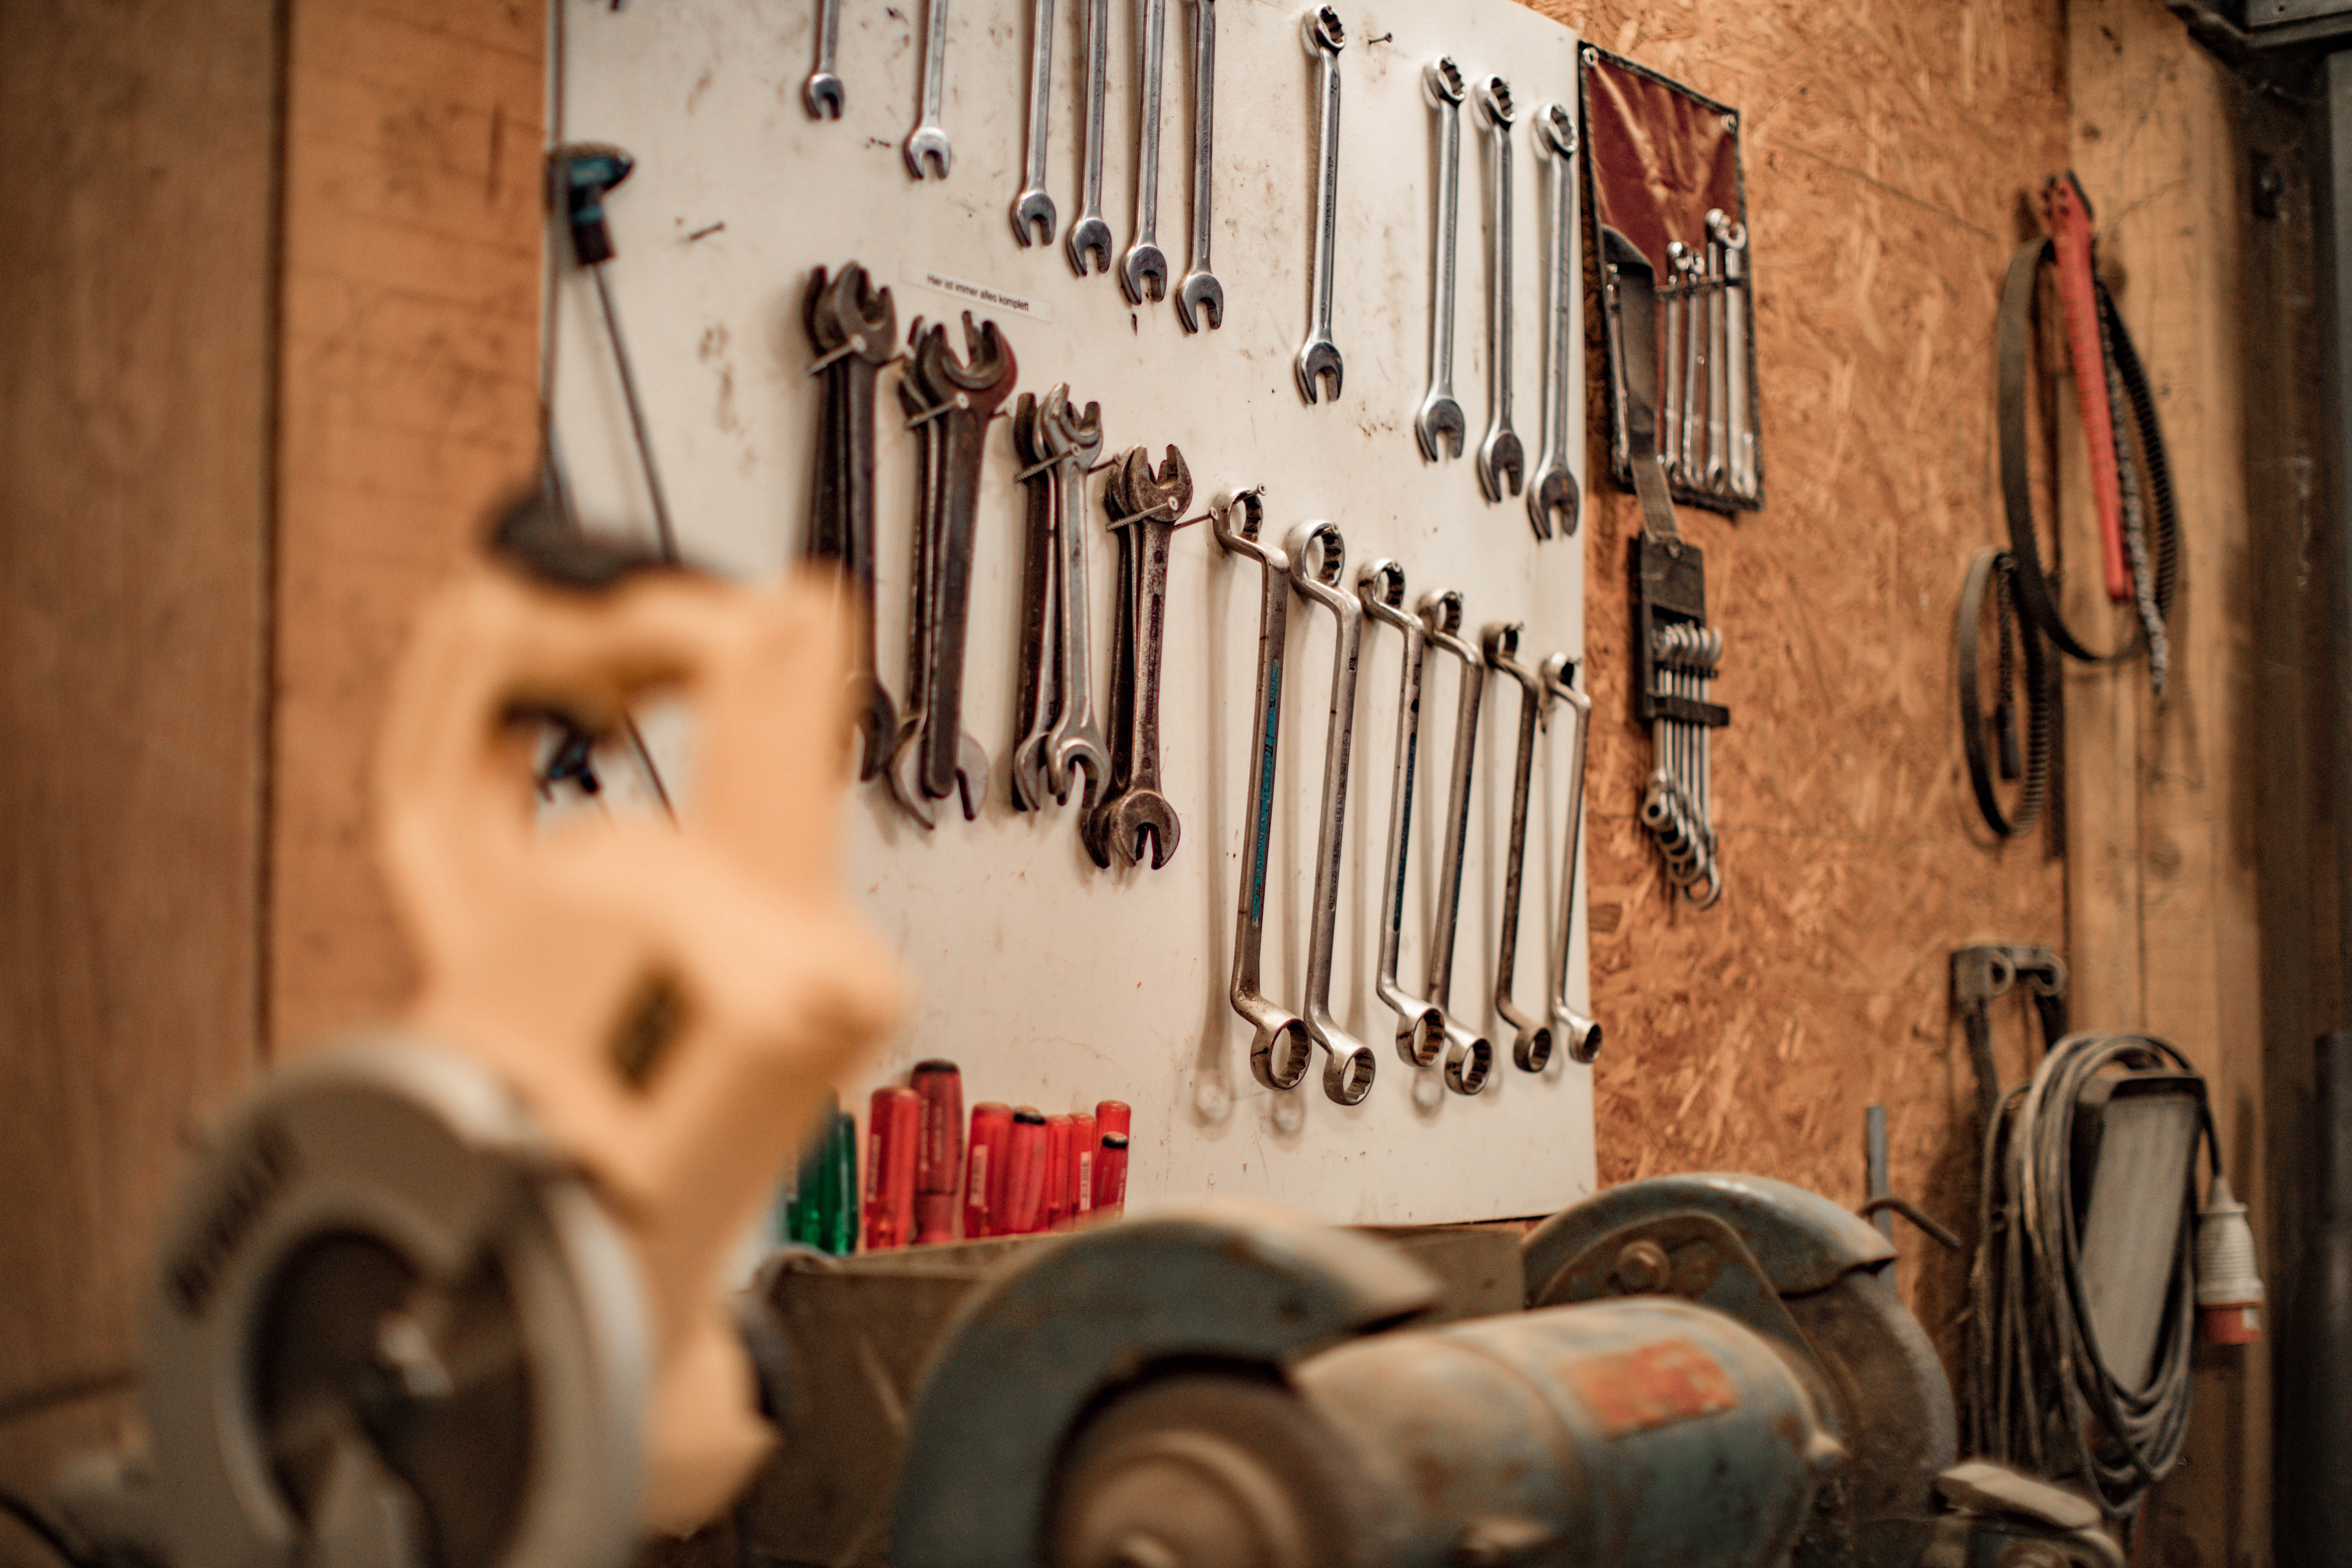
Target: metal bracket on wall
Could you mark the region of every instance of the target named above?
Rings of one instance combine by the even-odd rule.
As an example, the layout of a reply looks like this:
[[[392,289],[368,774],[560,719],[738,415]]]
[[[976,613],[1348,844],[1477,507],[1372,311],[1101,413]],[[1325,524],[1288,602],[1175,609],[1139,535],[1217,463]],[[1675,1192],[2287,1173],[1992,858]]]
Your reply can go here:
[[[2352,44],[2352,5],[2342,0],[2165,0],[2168,8],[2181,20],[2192,38],[2232,70],[2261,87],[2292,91],[2325,55]]]
[[[1975,944],[1952,951],[1950,964],[1952,1006],[1962,1021],[1978,1081],[1980,1134],[1989,1131],[1998,1115],[2000,1099],[1998,1073],[1991,1056],[1990,1005],[2022,980],[2040,1016],[2045,1051],[2068,1032],[2067,969],[2053,950],[2035,944]]]

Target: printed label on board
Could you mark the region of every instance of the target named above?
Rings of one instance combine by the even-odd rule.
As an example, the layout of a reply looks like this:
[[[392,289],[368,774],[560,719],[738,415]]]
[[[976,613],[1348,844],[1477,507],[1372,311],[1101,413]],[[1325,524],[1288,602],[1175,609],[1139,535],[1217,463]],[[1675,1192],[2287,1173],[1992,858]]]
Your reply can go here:
[[[1651,1429],[1683,1420],[1737,1408],[1739,1395],[1718,1362],[1688,1338],[1675,1337],[1622,1352],[1578,1359],[1561,1367],[1563,1376],[1611,1436]]]
[[[1050,323],[1054,317],[1047,303],[1032,296],[1007,291],[958,279],[910,261],[902,266],[901,280],[908,284],[945,294],[980,310],[1006,312]]]

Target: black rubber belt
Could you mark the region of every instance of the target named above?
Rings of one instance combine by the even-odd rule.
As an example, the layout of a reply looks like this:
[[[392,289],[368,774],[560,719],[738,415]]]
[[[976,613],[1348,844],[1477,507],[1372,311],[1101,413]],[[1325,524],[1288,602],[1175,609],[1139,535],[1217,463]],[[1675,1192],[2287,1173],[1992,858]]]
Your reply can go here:
[[[2003,813],[1985,747],[1986,722],[1979,684],[1979,627],[1985,596],[2003,574],[2015,585],[2014,561],[2008,552],[1987,549],[1973,559],[1966,577],[1958,608],[1957,631],[1958,704],[1966,761],[1975,799],[1989,826],[2001,837],[2016,837],[2026,832],[2040,816],[2047,788],[2055,695],[2041,637],[2030,623],[2020,626],[2028,726],[2024,771],[2014,816]]]
[[[1998,414],[2002,490],[2020,609],[2023,618],[2070,657],[2091,663],[2121,662],[2141,652],[2145,637],[2137,631],[2124,647],[2105,653],[2095,652],[2064,624],[2042,563],[2035,535],[2027,431],[2026,381],[2039,269],[2054,254],[2053,246],[2047,240],[2028,242],[2014,254],[2003,287],[1998,330]],[[2177,520],[2167,457],[2151,393],[2131,341],[2104,285],[2097,285],[2098,304],[2138,438],[2151,508],[2157,607],[2168,618],[2177,582],[2179,552]]]

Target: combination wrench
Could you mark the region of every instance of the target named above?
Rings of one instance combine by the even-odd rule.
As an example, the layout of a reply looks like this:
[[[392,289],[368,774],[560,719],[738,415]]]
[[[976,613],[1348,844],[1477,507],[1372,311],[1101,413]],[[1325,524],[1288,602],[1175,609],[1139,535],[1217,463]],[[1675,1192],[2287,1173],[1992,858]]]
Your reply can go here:
[[[1121,288],[1132,304],[1166,298],[1169,265],[1156,240],[1157,205],[1162,107],[1165,0],[1140,0],[1139,10],[1141,87],[1139,119],[1134,238],[1121,261]]]
[[[1493,411],[1489,426],[1477,454],[1478,478],[1490,503],[1520,492],[1524,475],[1524,452],[1511,424],[1512,384],[1512,142],[1513,110],[1509,86],[1500,76],[1489,76],[1476,92],[1494,151],[1490,279],[1490,320]]]
[[[1424,594],[1417,606],[1428,640],[1462,661],[1463,674],[1438,890],[1436,919],[1428,949],[1427,974],[1423,993],[1446,1016],[1448,1051],[1444,1075],[1449,1089],[1474,1095],[1484,1088],[1492,1068],[1492,1043],[1453,1018],[1449,1002],[1477,733],[1485,681],[1482,650],[1461,636],[1464,610],[1460,594],[1447,591]]]
[[[1213,190],[1213,91],[1216,26],[1214,0],[1193,0],[1194,31],[1193,107],[1194,130],[1192,219],[1189,265],[1176,295],[1176,310],[1185,331],[1221,329],[1223,306],[1222,286],[1210,270]]]
[[[1223,552],[1244,556],[1260,564],[1262,585],[1252,749],[1229,999],[1236,1014],[1253,1027],[1252,1068],[1259,1082],[1271,1090],[1288,1090],[1300,1083],[1313,1058],[1313,1041],[1302,1018],[1266,997],[1261,990],[1265,900],[1280,726],[1289,586],[1289,558],[1283,550],[1262,542],[1263,497],[1256,489],[1222,498],[1210,508],[1213,534]]]
[[[1540,108],[1535,120],[1538,145],[1552,164],[1548,229],[1551,262],[1547,290],[1547,356],[1542,403],[1543,447],[1526,495],[1530,521],[1538,540],[1552,538],[1556,513],[1561,536],[1573,535],[1579,523],[1580,495],[1570,461],[1569,401],[1578,362],[1571,336],[1571,310],[1581,288],[1581,274],[1576,264],[1575,174],[1578,137],[1574,115],[1563,105],[1551,101]]]
[[[1726,327],[1723,349],[1727,391],[1727,423],[1728,426],[1728,487],[1732,495],[1753,500],[1757,493],[1756,441],[1748,384],[1748,236],[1744,223],[1735,225],[1726,216],[1720,226],[1723,302]]]
[[[1439,155],[1436,220],[1437,247],[1431,327],[1431,385],[1415,416],[1414,429],[1425,460],[1461,457],[1467,422],[1453,389],[1460,112],[1465,91],[1460,68],[1451,58],[1441,57],[1425,69],[1423,82],[1439,116]]]
[[[926,0],[926,38],[922,68],[920,118],[905,141],[902,153],[912,175],[919,181],[931,176],[946,179],[951,167],[952,153],[950,141],[942,126],[944,65],[948,27],[948,0]]]
[[[1056,208],[1043,186],[1046,178],[1051,93],[1054,0],[1034,0],[1032,10],[1032,61],[1027,109],[1028,135],[1024,185],[1015,197],[1010,213],[1017,242],[1024,248],[1034,244],[1051,246],[1056,231]]]
[[[1522,626],[1517,622],[1490,623],[1482,632],[1481,649],[1487,667],[1512,679],[1522,689],[1497,953],[1493,996],[1496,1012],[1514,1028],[1513,1060],[1523,1071],[1541,1072],[1549,1061],[1554,1040],[1547,1020],[1519,1009],[1513,995],[1522,899],[1535,743],[1545,717],[1543,679],[1517,658]]]
[[[1670,240],[1666,246],[1668,284],[1662,296],[1665,300],[1664,321],[1664,391],[1659,422],[1663,432],[1662,458],[1670,479],[1684,483],[1684,316],[1683,291],[1689,286],[1690,257],[1688,247],[1681,240]]]
[[[1339,54],[1345,44],[1344,27],[1335,10],[1326,5],[1308,14],[1304,22],[1305,40],[1319,64],[1320,135],[1312,264],[1313,322],[1295,361],[1295,375],[1306,403],[1317,404],[1320,384],[1328,377],[1329,396],[1337,400],[1343,385],[1343,362],[1333,338],[1333,302],[1340,119]]]
[[[1109,491],[1121,559],[1122,599],[1114,671],[1112,788],[1090,816],[1090,844],[1098,864],[1108,866],[1111,853],[1130,866],[1141,862],[1145,839],[1151,843],[1151,868],[1162,868],[1176,851],[1181,833],[1181,818],[1162,790],[1160,772],[1159,696],[1170,546],[1175,528],[1192,494],[1192,481],[1180,449],[1171,444],[1164,463],[1155,475],[1147,447],[1138,447],[1126,453]]]
[[[1099,404],[1089,401],[1082,415],[1074,414],[1066,398],[1048,400],[1038,425],[1046,455],[1055,462],[1061,496],[1058,516],[1059,710],[1045,745],[1046,784],[1057,799],[1066,804],[1073,785],[1072,769],[1083,769],[1087,776],[1081,808],[1090,810],[1108,777],[1108,756],[1094,716],[1088,632],[1088,587],[1084,532],[1078,522],[1086,514],[1086,478],[1103,441]]]
[[[1708,381],[1708,450],[1704,474],[1705,489],[1718,493],[1725,489],[1729,445],[1727,426],[1727,339],[1725,246],[1729,231],[1729,221],[1720,209],[1710,209],[1705,216],[1708,237],[1706,250]]]
[[[1398,1016],[1397,1046],[1401,1057],[1414,1068],[1434,1065],[1446,1046],[1445,1017],[1433,1004],[1403,990],[1397,978],[1413,795],[1416,783],[1420,708],[1425,644],[1422,621],[1405,609],[1406,580],[1402,566],[1384,558],[1364,564],[1358,573],[1357,590],[1365,615],[1397,630],[1402,638],[1398,729],[1388,826],[1377,994]]]
[[[815,26],[815,63],[803,85],[803,104],[811,119],[840,119],[845,104],[845,87],[835,70],[840,0],[818,0]]]
[[[1699,254],[1686,248],[1684,262],[1685,291],[1676,304],[1683,318],[1683,371],[1678,394],[1681,428],[1681,481],[1693,489],[1702,485],[1704,468],[1702,457],[1704,381],[1707,368],[1703,296],[1705,291],[1704,261]]]
[[[1603,1043],[1601,1025],[1575,1010],[1568,1001],[1569,969],[1580,862],[1581,826],[1591,716],[1591,700],[1574,686],[1578,665],[1564,653],[1557,653],[1545,659],[1540,671],[1544,686],[1556,706],[1565,703],[1575,717],[1569,773],[1570,791],[1564,832],[1565,845],[1559,921],[1555,930],[1549,979],[1549,1006],[1555,1037],[1565,1043],[1570,1060],[1587,1064],[1596,1058]]]
[[[1080,214],[1066,234],[1066,253],[1077,277],[1088,276],[1090,260],[1095,270],[1109,271],[1113,249],[1112,233],[1101,212],[1101,201],[1109,0],[1086,0],[1083,47],[1085,65],[1083,168]]]
[[[1344,570],[1344,542],[1336,524],[1307,521],[1294,528],[1286,541],[1291,586],[1301,597],[1333,613],[1336,628],[1330,712],[1328,724],[1303,1016],[1309,1037],[1326,1052],[1324,1087],[1328,1098],[1351,1106],[1367,1097],[1378,1067],[1372,1050],[1344,1031],[1328,1005],[1335,942],[1361,626],[1361,608],[1356,597],[1338,587]]]
[[[1041,810],[1047,800],[1045,750],[1055,710],[1058,680],[1055,590],[1056,580],[1058,480],[1039,429],[1040,405],[1034,394],[1023,393],[1018,399],[1013,425],[1015,448],[1024,464],[1026,496],[1022,594],[1023,627],[1015,689],[1017,738],[1010,755],[1008,776],[1011,801],[1016,810]],[[1066,400],[1066,383],[1047,393],[1047,405]]]

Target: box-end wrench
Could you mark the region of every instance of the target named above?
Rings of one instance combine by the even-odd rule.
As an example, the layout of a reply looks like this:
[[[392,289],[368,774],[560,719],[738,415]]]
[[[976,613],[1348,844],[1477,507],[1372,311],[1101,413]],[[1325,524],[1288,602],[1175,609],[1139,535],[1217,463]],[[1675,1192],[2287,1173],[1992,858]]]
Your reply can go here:
[[[1084,139],[1081,211],[1066,234],[1066,253],[1077,277],[1088,276],[1090,261],[1095,271],[1108,272],[1112,263],[1113,236],[1101,212],[1101,204],[1109,0],[1085,0],[1084,50]]]
[[[1520,1009],[1513,994],[1523,888],[1534,754],[1538,731],[1545,721],[1544,689],[1540,676],[1517,658],[1522,626],[1517,622],[1491,623],[1482,630],[1481,651],[1487,667],[1514,679],[1522,689],[1518,727],[1494,991],[1495,1011],[1514,1028],[1513,1060],[1523,1071],[1541,1072],[1549,1061],[1553,1042],[1548,1020]]]
[[[1591,700],[1574,686],[1578,665],[1564,653],[1555,653],[1542,663],[1540,674],[1557,711],[1563,703],[1573,715],[1559,912],[1551,950],[1549,980],[1549,1004],[1554,1037],[1565,1045],[1570,1060],[1587,1064],[1596,1058],[1602,1046],[1602,1030],[1597,1022],[1573,1009],[1568,999],[1569,972],[1580,865],[1581,826],[1591,716]]]
[[[1031,26],[1032,61],[1027,109],[1028,135],[1024,186],[1015,198],[1011,210],[1013,231],[1020,246],[1052,245],[1056,230],[1056,208],[1043,186],[1046,176],[1051,95],[1054,0],[1033,0]]]
[[[1211,509],[1212,531],[1222,551],[1255,561],[1261,568],[1262,586],[1252,747],[1229,1001],[1238,1016],[1253,1027],[1252,1065],[1254,1075],[1268,1089],[1288,1090],[1301,1082],[1313,1058],[1313,1042],[1303,1019],[1267,998],[1261,990],[1265,900],[1281,716],[1290,564],[1286,552],[1262,542],[1263,498],[1256,489],[1220,497]]]
[[[1179,285],[1175,304],[1181,325],[1189,332],[1221,329],[1223,307],[1222,286],[1210,269],[1214,179],[1213,96],[1216,26],[1214,0],[1193,0],[1194,31],[1193,107],[1194,145],[1191,249],[1187,272]]]
[[[1493,1051],[1490,1041],[1460,1025],[1450,1011],[1450,991],[1478,726],[1485,683],[1485,668],[1480,649],[1459,634],[1465,615],[1460,594],[1450,591],[1424,593],[1417,606],[1428,641],[1462,660],[1463,673],[1439,879],[1436,920],[1430,942],[1423,994],[1445,1014],[1449,1048],[1444,1074],[1448,1088],[1462,1094],[1475,1094],[1484,1088],[1491,1072]]]
[[[1718,237],[1722,251],[1722,284],[1726,328],[1723,355],[1727,387],[1727,422],[1728,428],[1728,484],[1730,494],[1751,500],[1757,494],[1756,437],[1749,388],[1749,324],[1748,270],[1748,236],[1744,223],[1733,225],[1727,216],[1721,222]]]
[[[1430,387],[1415,414],[1415,434],[1425,461],[1461,457],[1467,424],[1453,388],[1460,122],[1460,112],[1465,91],[1462,72],[1452,58],[1441,57],[1423,71],[1424,87],[1439,116],[1439,143],[1436,220],[1436,252],[1431,325]]]
[[[1387,836],[1386,879],[1383,884],[1377,994],[1398,1015],[1397,1048],[1409,1066],[1426,1067],[1435,1064],[1447,1045],[1444,1015],[1434,1005],[1404,990],[1397,979],[1413,796],[1416,784],[1420,710],[1425,643],[1421,619],[1403,608],[1407,588],[1404,572],[1396,561],[1384,559],[1364,564],[1358,573],[1357,590],[1365,615],[1397,630],[1402,638],[1398,728]]]
[[[1181,451],[1171,444],[1156,475],[1147,448],[1139,446],[1127,453],[1110,490],[1115,502],[1112,527],[1120,538],[1126,601],[1121,611],[1120,665],[1114,677],[1116,692],[1112,791],[1097,807],[1091,820],[1094,843],[1130,866],[1141,862],[1146,839],[1150,840],[1152,869],[1163,868],[1176,850],[1181,820],[1162,790],[1160,769],[1159,697],[1170,546],[1176,525],[1192,500],[1192,480]]]
[[[952,152],[949,138],[941,126],[945,58],[948,26],[948,0],[926,0],[926,37],[922,68],[920,118],[905,141],[903,156],[913,177],[919,180],[934,176],[945,180],[951,167]]]
[[[1333,339],[1333,303],[1340,120],[1340,78],[1338,60],[1345,43],[1345,30],[1336,10],[1325,5],[1309,13],[1303,21],[1307,46],[1318,61],[1320,126],[1312,266],[1313,318],[1309,334],[1297,353],[1294,368],[1299,389],[1307,405],[1317,404],[1322,383],[1328,378],[1329,396],[1337,400],[1343,385],[1343,361]]]
[[[1730,223],[1721,209],[1710,209],[1705,216],[1708,237],[1706,248],[1709,445],[1704,474],[1705,489],[1718,494],[1725,489],[1729,445],[1727,425],[1727,404],[1725,242]]]
[[[880,769],[897,732],[897,707],[879,680],[875,636],[874,488],[876,394],[880,368],[896,356],[895,305],[887,288],[876,290],[865,268],[853,263],[829,281],[822,267],[813,274],[803,315],[812,342],[824,364],[824,405],[816,495],[810,531],[811,552],[827,552],[839,561],[849,584],[860,625],[853,652],[852,699],[861,740],[860,779],[872,779]]]
[[[1662,295],[1665,304],[1664,318],[1664,389],[1659,423],[1663,438],[1661,455],[1671,481],[1685,483],[1683,464],[1683,396],[1685,363],[1683,290],[1689,282],[1690,256],[1688,247],[1680,240],[1669,240],[1666,249],[1668,284]]]
[[[845,108],[845,91],[835,68],[840,0],[818,0],[815,27],[816,63],[802,87],[804,106],[811,119],[840,119]]]
[[[1166,296],[1169,275],[1166,258],[1156,241],[1157,205],[1162,107],[1165,0],[1140,0],[1139,10],[1140,75],[1133,242],[1121,258],[1120,276],[1122,289],[1132,304],[1160,300]]]
[[[1087,776],[1081,809],[1090,810],[1108,780],[1108,757],[1093,710],[1088,621],[1089,604],[1085,531],[1080,523],[1086,513],[1086,479],[1103,441],[1099,404],[1089,402],[1082,414],[1076,414],[1066,397],[1047,402],[1037,426],[1047,455],[1055,461],[1061,497],[1058,512],[1059,710],[1046,744],[1046,783],[1058,801],[1067,803],[1074,782],[1072,769],[1082,769]],[[1081,817],[1081,839],[1087,838]]]
[[[1493,413],[1477,456],[1478,478],[1490,503],[1520,492],[1524,476],[1524,453],[1511,423],[1512,397],[1513,190],[1511,137],[1514,120],[1510,90],[1504,78],[1490,75],[1479,87],[1477,96],[1494,153],[1490,256],[1490,320]]]
[[[1037,426],[1041,405],[1034,394],[1020,394],[1013,424],[1013,441],[1024,472],[1025,515],[1022,595],[1023,621],[1016,689],[1016,740],[1008,764],[1009,795],[1015,810],[1042,810],[1047,800],[1045,749],[1054,717],[1057,686],[1055,587],[1058,536],[1055,514],[1058,500],[1058,482]],[[1058,384],[1047,394],[1047,403],[1066,400],[1066,384]]]
[[[1333,613],[1336,626],[1331,704],[1328,726],[1303,1013],[1309,1036],[1325,1052],[1324,1089],[1328,1098],[1351,1106],[1367,1097],[1378,1064],[1371,1049],[1347,1033],[1329,1009],[1328,999],[1333,962],[1361,629],[1361,608],[1356,597],[1338,587],[1344,572],[1344,542],[1337,526],[1328,522],[1306,522],[1295,527],[1285,541],[1292,587],[1301,597]]]
[[[1554,101],[1542,106],[1536,118],[1537,142],[1552,165],[1547,241],[1550,249],[1547,302],[1547,341],[1542,404],[1543,447],[1526,494],[1531,525],[1538,540],[1553,537],[1555,516],[1560,536],[1572,535],[1578,528],[1580,495],[1570,461],[1568,412],[1577,345],[1571,340],[1571,307],[1581,288],[1581,272],[1576,264],[1575,181],[1578,133],[1574,115],[1566,106]]]

